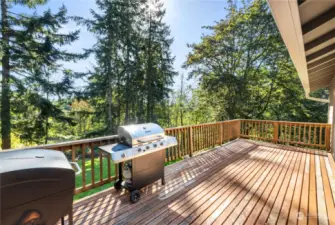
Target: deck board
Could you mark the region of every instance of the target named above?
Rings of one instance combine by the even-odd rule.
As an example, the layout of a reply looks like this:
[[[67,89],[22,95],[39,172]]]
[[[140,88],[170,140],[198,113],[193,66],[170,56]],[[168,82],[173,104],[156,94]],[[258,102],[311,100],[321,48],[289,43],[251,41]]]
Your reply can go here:
[[[310,174],[309,195],[309,200],[308,219],[308,224],[311,225],[316,225],[318,224],[317,215],[318,217],[317,210],[317,199],[316,180],[316,175],[315,160],[315,156],[314,151],[312,155],[311,153],[311,160],[310,167],[311,165],[310,172],[309,176]]]
[[[74,223],[91,225],[96,224],[250,224],[326,224],[335,225],[335,209],[334,205],[335,181],[335,163],[331,155],[320,151],[247,140],[238,139],[224,145],[180,162],[165,167],[166,185],[164,186],[157,182],[141,190],[142,194],[140,202],[132,205],[129,201],[129,194],[125,191],[118,192],[112,188],[74,203]]]
[[[256,204],[248,205],[247,210],[243,210],[245,211],[238,219],[238,224],[244,224],[242,223],[250,224],[254,224],[257,220],[261,212],[265,205],[265,203],[268,199],[277,182],[279,182],[279,178],[283,175],[280,175],[285,172],[285,165],[290,157],[292,157],[294,152],[290,151],[289,151],[281,155],[284,157],[282,163],[278,165],[279,169],[274,176],[270,177],[269,176],[270,181],[265,190],[260,193]]]

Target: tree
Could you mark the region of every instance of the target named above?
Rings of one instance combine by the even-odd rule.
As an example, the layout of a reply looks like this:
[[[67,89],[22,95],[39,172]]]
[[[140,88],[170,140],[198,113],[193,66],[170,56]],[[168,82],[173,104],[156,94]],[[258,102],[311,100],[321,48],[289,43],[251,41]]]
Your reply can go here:
[[[11,146],[11,126],[10,103],[10,73],[11,67],[10,63],[11,53],[11,37],[13,36],[12,27],[16,25],[13,20],[15,20],[9,13],[8,9],[11,3],[7,0],[1,0],[1,62],[2,66],[1,95],[1,125],[2,147],[4,149],[9,149]],[[22,0],[14,2],[17,4],[26,5],[29,7],[34,7],[39,4],[43,4],[47,1],[41,0]]]
[[[32,8],[47,2],[40,0],[33,1],[25,0],[15,1],[1,0],[2,19],[1,28],[2,34],[1,41],[2,73],[1,114],[1,124],[2,148],[7,149],[11,147],[10,136],[13,124],[11,118],[11,106],[14,107],[12,103],[22,104],[28,106],[23,102],[17,102],[24,97],[24,101],[34,106],[41,116],[38,121],[44,120],[43,126],[35,121],[36,128],[36,132],[41,131],[42,126],[46,137],[49,128],[48,120],[49,116],[62,120],[70,121],[69,119],[59,115],[61,111],[51,102],[49,98],[54,96],[59,97],[64,94],[70,94],[73,79],[80,74],[74,73],[63,68],[60,62],[65,61],[71,61],[85,57],[85,55],[79,54],[73,54],[61,49],[62,46],[70,44],[78,39],[79,31],[75,31],[65,34],[59,32],[63,25],[68,23],[67,11],[65,7],[61,7],[57,13],[53,13],[49,10],[45,11],[42,15],[32,14],[17,14],[8,10],[14,5],[18,4]],[[50,78],[52,75],[62,77],[60,82],[53,82]],[[12,94],[16,92],[20,94]]]
[[[170,47],[173,42],[173,39],[169,38],[170,34],[169,28],[162,20],[166,12],[163,8],[163,3],[157,0],[150,0],[148,5],[146,14],[147,30],[145,38],[146,58],[146,91],[147,89],[146,98],[147,106],[146,121],[155,121],[154,114],[154,109],[157,104],[166,97],[169,91],[170,91],[168,87],[173,83],[173,78],[176,74],[173,69],[174,57],[171,56]]]
[[[88,117],[94,113],[94,109],[93,108],[87,101],[81,100],[74,100],[72,103],[71,107],[71,111],[76,121],[79,126],[77,133],[81,135],[87,131],[87,120],[90,118]]]
[[[75,18],[79,23],[85,25],[97,38],[97,42],[90,51],[95,55],[97,65],[94,69],[89,77],[89,85],[86,94],[87,99],[93,102],[92,105],[96,106],[95,111],[100,113],[100,115],[106,115],[107,127],[101,131],[104,133],[114,133],[117,125],[132,123],[150,121],[157,121],[160,119],[158,114],[166,116],[160,108],[156,106],[160,104],[167,106],[164,100],[166,100],[170,91],[169,87],[173,81],[173,77],[176,73],[173,70],[173,62],[174,58],[171,56],[170,47],[173,40],[169,37],[170,35],[169,27],[161,21],[166,13],[163,9],[163,4],[158,1],[141,1],[119,0],[110,1],[104,0],[96,0],[100,13],[92,11],[93,19]]]
[[[304,94],[296,72],[267,5],[264,0],[257,0],[249,4],[243,4],[239,7],[229,0],[227,17],[214,25],[205,27],[213,33],[203,37],[200,43],[189,45],[191,52],[188,56],[185,66],[191,70],[190,77],[199,78],[202,91],[207,93],[209,104],[218,106],[217,112],[217,119],[235,119],[239,118],[268,119],[304,120],[309,122],[312,118],[307,115],[312,108],[326,110],[326,105],[321,103],[313,102],[304,99]],[[313,120],[322,121],[323,117],[319,116]],[[306,110],[307,104],[311,109]]]

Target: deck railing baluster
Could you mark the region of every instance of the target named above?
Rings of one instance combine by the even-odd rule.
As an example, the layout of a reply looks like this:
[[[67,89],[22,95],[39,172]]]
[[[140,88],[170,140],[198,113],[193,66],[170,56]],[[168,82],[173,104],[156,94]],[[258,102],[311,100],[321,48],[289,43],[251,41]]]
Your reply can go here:
[[[108,180],[111,181],[111,157],[108,153],[107,160],[107,170]],[[114,165],[116,173],[114,174],[119,174],[117,173],[118,167],[116,164]]]
[[[104,182],[103,181],[103,161],[102,152],[103,151],[99,150],[99,157],[100,169],[100,173],[99,171],[100,175],[100,183]]]
[[[273,125],[273,142],[276,143],[278,142],[278,135],[279,137],[278,133],[278,129],[281,129],[280,127],[282,126],[279,124],[277,123],[279,122],[274,122]],[[281,126],[279,127],[277,126]]]
[[[314,126],[314,137],[313,144],[317,145],[316,144],[316,130],[317,128],[315,124]]]
[[[82,188],[85,189],[86,185],[86,165],[85,167],[86,161],[86,146],[84,143],[82,146],[81,144],[82,158]]]
[[[303,136],[303,140],[301,141],[306,142],[306,124],[304,124],[304,129]]]
[[[300,143],[301,135],[301,125],[299,123],[299,138],[298,142]]]
[[[193,155],[193,145],[194,147],[193,138],[193,129],[191,125],[189,128],[189,149],[190,151],[189,154],[191,158]]]
[[[311,125],[309,125],[309,129],[308,138],[308,144],[310,144],[311,140]]]
[[[329,151],[330,151],[330,126],[327,126],[325,132],[325,142],[326,150]]]
[[[94,143],[91,143],[90,145],[91,155],[90,153],[91,157],[91,176],[92,182],[91,182],[94,187],[95,181],[95,165],[94,167],[95,161],[94,147]]]
[[[319,129],[319,135],[318,146],[321,147],[322,145],[322,127],[320,124]]]

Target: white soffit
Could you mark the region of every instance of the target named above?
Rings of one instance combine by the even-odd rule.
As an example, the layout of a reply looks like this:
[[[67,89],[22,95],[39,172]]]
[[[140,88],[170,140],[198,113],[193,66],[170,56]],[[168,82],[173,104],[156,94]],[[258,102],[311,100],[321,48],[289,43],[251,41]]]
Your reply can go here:
[[[304,44],[301,27],[298,4],[296,0],[268,0],[271,10],[273,16],[280,32],[283,40],[289,52],[291,58],[296,68],[303,87],[306,93],[309,94],[310,90],[309,80],[308,75],[307,68],[307,64],[305,56]]]

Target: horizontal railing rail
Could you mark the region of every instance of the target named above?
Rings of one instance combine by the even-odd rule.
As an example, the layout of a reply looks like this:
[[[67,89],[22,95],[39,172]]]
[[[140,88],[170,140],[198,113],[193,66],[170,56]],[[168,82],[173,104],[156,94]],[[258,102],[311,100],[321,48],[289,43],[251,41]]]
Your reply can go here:
[[[330,148],[330,125],[321,123],[308,123],[260,120],[232,120],[219,122],[170,128],[165,129],[166,134],[177,138],[178,142],[177,146],[166,149],[166,155],[165,159],[166,163],[174,162],[182,159],[186,156],[192,156],[200,152],[214,147],[240,137],[265,141],[269,141],[275,143],[295,145],[310,147],[329,150]],[[117,135],[74,141],[30,147],[23,149],[50,149],[63,151],[70,161],[79,163],[83,173],[76,178],[76,187],[75,194],[81,193],[114,181],[117,168],[110,160],[110,155],[105,153],[98,148],[100,146],[117,143]]]

